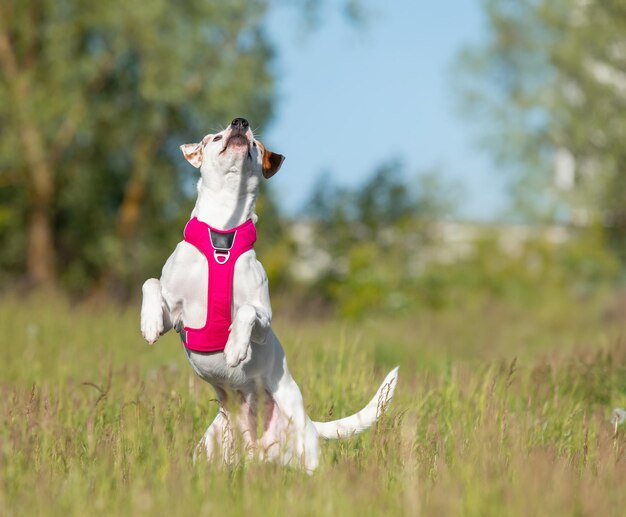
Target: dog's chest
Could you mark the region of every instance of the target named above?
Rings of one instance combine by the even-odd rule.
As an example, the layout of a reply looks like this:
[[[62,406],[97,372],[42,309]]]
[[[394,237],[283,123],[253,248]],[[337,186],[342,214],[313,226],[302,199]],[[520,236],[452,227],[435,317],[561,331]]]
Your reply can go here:
[[[175,263],[169,276],[166,288],[169,294],[168,298],[182,300],[181,315],[185,326],[200,326],[206,321],[207,297],[209,285],[209,270],[207,261],[200,251],[190,244],[182,241],[176,253]],[[234,268],[232,306],[233,311],[242,304],[254,289],[266,278],[263,270],[255,257],[254,251],[250,251],[243,254],[237,261]]]

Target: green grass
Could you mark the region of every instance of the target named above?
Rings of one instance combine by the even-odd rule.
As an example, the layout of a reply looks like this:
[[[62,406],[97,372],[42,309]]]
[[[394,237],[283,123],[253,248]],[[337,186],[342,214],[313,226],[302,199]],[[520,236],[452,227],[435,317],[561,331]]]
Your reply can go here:
[[[402,319],[369,318],[359,322],[284,320],[277,302],[275,327],[287,352],[292,372],[302,389],[309,414],[316,419],[341,416],[363,407],[392,365],[401,364],[399,385],[390,411],[378,426],[357,438],[322,444],[321,466],[313,476],[269,464],[242,463],[231,469],[191,462],[191,451],[218,409],[211,388],[193,375],[175,335],[167,335],[151,348],[139,338],[137,307],[77,306],[58,298],[0,301],[1,354],[0,387],[0,515],[319,515],[554,515],[622,515],[626,504],[626,438],[621,428],[615,436],[610,420],[612,407],[626,405],[626,342],[621,337],[625,325],[594,304],[558,304],[524,310],[494,304],[455,312],[421,313]]]

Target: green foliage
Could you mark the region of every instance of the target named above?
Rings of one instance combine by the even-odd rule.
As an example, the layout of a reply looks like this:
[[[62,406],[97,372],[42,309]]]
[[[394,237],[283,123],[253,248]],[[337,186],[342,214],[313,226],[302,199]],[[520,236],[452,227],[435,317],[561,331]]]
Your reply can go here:
[[[273,50],[261,27],[267,6],[265,1],[235,2],[188,0],[173,5],[167,1],[142,2],[117,0],[95,3],[82,1],[12,0],[3,3],[0,30],[10,44],[5,54],[15,62],[18,75],[3,74],[0,84],[0,120],[5,130],[0,141],[0,198],[3,208],[0,218],[0,239],[12,244],[0,254],[0,266],[4,275],[23,274],[27,241],[19,237],[28,225],[33,206],[33,164],[23,144],[24,135],[35,133],[45,162],[49,165],[53,190],[49,213],[54,249],[63,284],[74,289],[88,289],[98,282],[120,281],[127,286],[162,262],[180,234],[182,223],[189,213],[195,171],[181,160],[177,145],[198,140],[236,115],[248,117],[259,128],[269,119],[274,98],[270,69]]]
[[[532,0],[517,1],[483,0],[489,34],[486,42],[467,49],[459,57],[463,80],[457,81],[471,117],[486,122],[485,143],[501,164],[505,164],[516,173],[515,192],[519,206],[528,214],[541,217],[564,218],[586,224],[590,221],[606,225],[612,246],[624,260],[626,253],[624,245],[626,200],[626,153],[623,145],[626,123],[619,114],[626,102],[624,91],[626,9],[622,1]],[[575,185],[559,192],[553,188],[555,157],[557,151],[569,153],[575,162]]]
[[[556,300],[575,298],[581,300],[599,291],[612,289],[618,280],[620,269],[619,262],[609,250],[605,228],[598,226],[570,231],[562,240],[551,239],[547,230],[540,226],[506,226],[478,224],[456,224],[451,237],[446,237],[444,213],[449,205],[450,188],[443,188],[432,175],[421,177],[416,191],[404,177],[397,165],[382,167],[367,182],[353,190],[339,189],[327,181],[320,184],[312,199],[309,212],[316,225],[315,243],[332,258],[332,266],[320,280],[312,286],[312,290],[334,304],[343,316],[354,318],[378,313],[410,313],[423,308],[466,308],[474,304],[488,304],[498,300],[522,306],[533,304],[552,304]]]
[[[541,237],[535,237],[521,243],[519,249],[513,252],[504,250],[499,242],[493,238],[484,238],[478,241],[469,256],[453,264],[433,266],[431,271],[440,278],[437,288],[440,296],[452,303],[466,304],[484,299],[502,299],[525,306],[532,304],[552,303],[556,300],[574,298],[582,299],[598,290],[611,289],[617,279],[619,271],[619,265],[614,256],[598,241],[598,237],[587,232],[581,234],[562,244],[554,244]]]
[[[327,178],[322,179],[312,194],[307,213],[316,228],[315,244],[331,256],[333,265],[313,287],[316,293],[335,303],[343,315],[351,317],[378,310],[405,310],[413,306],[406,289],[413,281],[415,257],[419,249],[430,240],[426,220],[442,217],[451,211],[452,199],[450,189],[444,188],[435,172],[420,174],[414,182],[407,180],[403,165],[397,161],[381,165],[362,185],[352,189],[337,187]]]
[[[539,237],[520,244],[520,249],[513,253],[503,250],[502,245],[494,238],[485,237],[477,241],[468,255],[449,262],[420,263],[417,254],[406,248],[394,247],[394,253],[389,253],[385,247],[373,243],[356,245],[350,250],[347,274],[333,286],[332,293],[343,315],[355,317],[378,311],[389,313],[408,313],[418,309],[462,309],[473,304],[488,304],[498,300],[521,306],[551,304],[558,300],[574,298],[581,301],[599,291],[611,290],[617,279],[620,268],[614,256],[604,248],[597,246],[593,239],[581,236],[564,245],[553,245]]]

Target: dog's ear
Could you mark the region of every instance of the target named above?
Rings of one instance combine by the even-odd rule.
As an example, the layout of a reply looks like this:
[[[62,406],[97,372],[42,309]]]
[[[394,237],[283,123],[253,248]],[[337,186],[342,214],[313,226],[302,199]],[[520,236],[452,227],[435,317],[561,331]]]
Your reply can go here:
[[[273,152],[267,149],[262,142],[258,141],[257,142],[263,154],[263,158],[262,167],[263,176],[267,179],[271,178],[280,168],[285,158],[283,155]]]
[[[194,167],[198,168],[202,165],[203,151],[203,147],[202,143],[193,143],[189,144],[184,144],[180,146],[180,148],[186,160],[194,166]]]
[[[206,135],[200,143],[182,144],[180,148],[186,160],[190,162],[194,167],[198,168],[202,165],[203,155],[203,150],[206,143],[211,136],[212,135]]]

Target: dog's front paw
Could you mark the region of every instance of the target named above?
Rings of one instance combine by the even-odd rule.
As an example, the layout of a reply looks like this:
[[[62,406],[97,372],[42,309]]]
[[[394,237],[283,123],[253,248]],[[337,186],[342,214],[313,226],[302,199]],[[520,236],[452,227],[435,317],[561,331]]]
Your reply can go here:
[[[226,362],[229,367],[235,367],[244,361],[247,357],[250,351],[250,332],[247,333],[247,337],[238,330],[234,325],[224,349],[225,358]]]
[[[256,316],[256,311],[251,306],[242,306],[239,309],[233,322],[230,334],[224,350],[225,358],[227,365],[231,367],[235,367],[244,361],[250,355],[250,346],[252,330]]]
[[[141,332],[145,340],[150,344],[154,344],[158,339],[164,330],[163,318],[160,309],[158,314],[147,314],[142,311],[141,318]]]
[[[164,330],[163,312],[161,304],[161,289],[159,280],[153,278],[147,280],[142,287],[142,291],[143,297],[141,309],[140,326],[141,332],[145,340],[150,344],[156,342]]]

